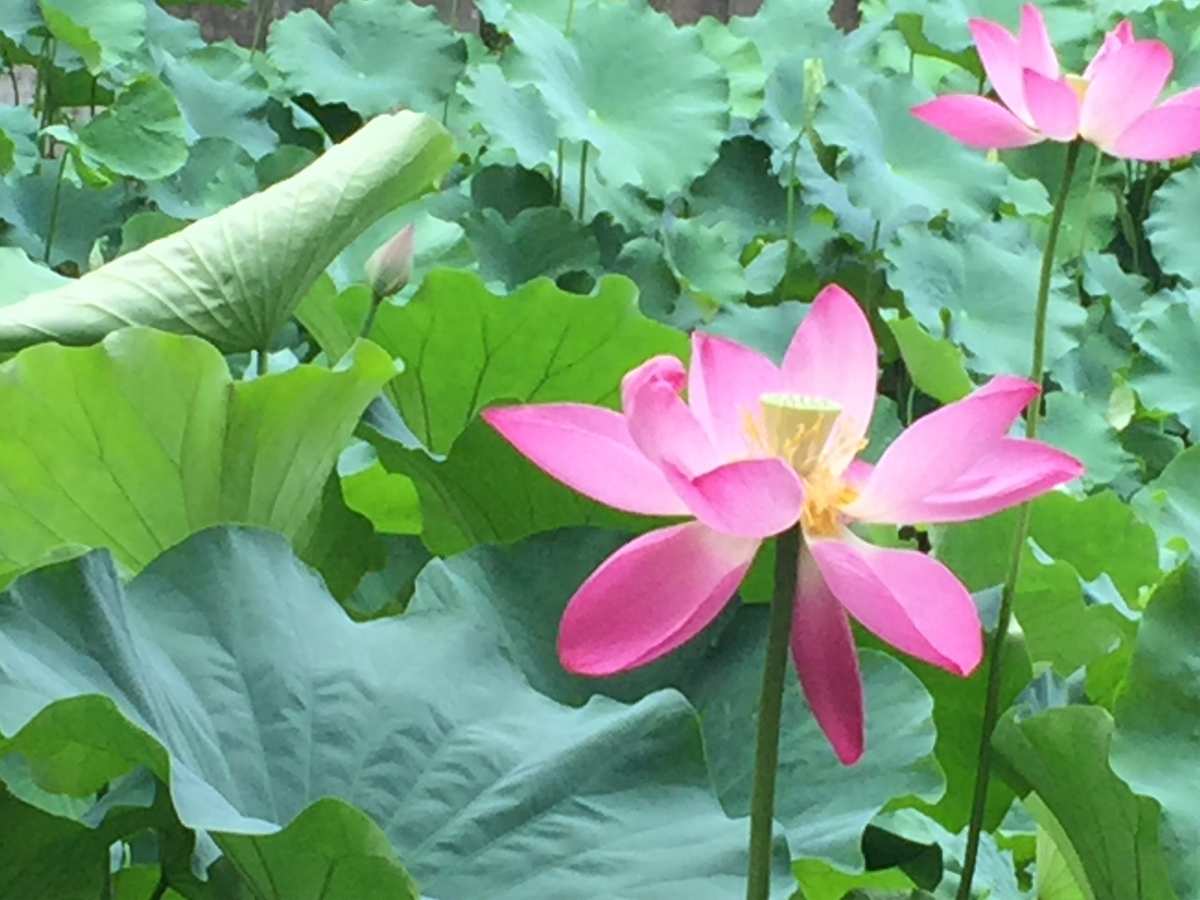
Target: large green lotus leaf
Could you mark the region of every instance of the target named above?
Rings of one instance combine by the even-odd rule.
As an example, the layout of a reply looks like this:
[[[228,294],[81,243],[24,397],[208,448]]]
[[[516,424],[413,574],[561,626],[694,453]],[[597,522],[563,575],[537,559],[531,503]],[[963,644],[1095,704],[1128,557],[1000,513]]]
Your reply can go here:
[[[261,524],[295,536],[320,497],[325,481],[364,408],[396,371],[390,356],[365,342],[335,371],[309,366],[250,382],[233,383],[222,355],[204,341],[141,329],[128,329],[86,349],[47,344],[29,349],[0,366],[0,402],[6,421],[0,440],[0,577],[28,567],[55,549],[72,545],[110,548],[121,565],[136,571],[168,547],[201,528],[227,521]]]
[[[590,272],[599,268],[600,252],[595,236],[564,209],[557,207],[524,208],[508,222],[496,209],[483,209],[461,220],[461,225],[478,258],[480,273],[489,284],[498,284],[510,290],[539,277],[553,278],[571,271]]]
[[[193,220],[213,215],[253,194],[259,187],[253,158],[238,144],[223,138],[204,138],[195,143],[189,150],[186,163],[172,175],[147,186],[147,193],[162,212],[176,219]]]
[[[39,163],[40,157],[36,141],[39,124],[28,107],[14,106],[0,107],[0,175],[5,175],[12,171],[19,175],[30,174]]]
[[[1191,562],[1168,577],[1155,593],[1139,628],[1132,668],[1115,712],[1116,724],[1111,757],[1112,768],[1136,793],[1154,798],[1163,809],[1161,840],[1174,886],[1180,897],[1194,897],[1200,890],[1200,789],[1200,783],[1195,776],[1195,762],[1200,756],[1200,736],[1195,725],[1200,719],[1200,569]]]
[[[933,336],[945,334],[968,352],[968,366],[981,374],[1018,373],[1029,370],[1040,251],[1029,239],[1027,228],[1017,221],[1001,221],[940,235],[916,224],[900,230],[897,240],[884,250],[890,265],[888,284],[902,292],[908,309]],[[1046,365],[1051,366],[1078,344],[1086,314],[1075,302],[1065,277],[1058,276],[1052,284],[1046,340]],[[943,324],[943,315],[949,315],[949,325]]]
[[[626,372],[655,354],[687,355],[686,336],[644,317],[637,308],[635,285],[619,275],[602,278],[591,295],[572,294],[541,278],[506,296],[491,293],[476,274],[444,269],[431,271],[412,300],[404,306],[390,305],[380,308],[369,337],[408,365],[391,387],[401,416],[428,450],[440,454],[450,450],[456,438],[481,410],[500,401],[535,402],[573,401],[613,406],[618,396],[620,380]]]
[[[1135,509],[1153,529],[1164,551],[1200,553],[1200,448],[1189,447],[1174,458],[1154,481],[1147,485],[1135,495],[1132,502]]]
[[[945,211],[959,225],[969,225],[990,218],[1004,200],[1009,176],[1004,166],[987,160],[986,156],[923,124],[911,115],[910,108],[928,97],[919,89],[901,77],[878,77],[859,85],[835,83],[825,90],[814,124],[822,141],[845,149],[837,173],[856,206],[869,210],[879,223],[881,241],[889,238],[898,227],[911,222],[926,222]]]
[[[289,867],[316,864],[286,853],[273,857],[264,841],[324,797],[355,805],[381,829],[428,896],[449,898],[652,897],[727,898],[744,884],[746,823],[727,819],[710,787],[696,713],[676,691],[660,691],[631,706],[598,697],[579,710],[563,706],[532,689],[514,664],[503,636],[476,612],[475,596],[491,593],[486,578],[463,587],[460,563],[433,562],[425,571],[405,616],[353,624],[277,534],[224,528],[207,531],[166,552],[124,588],[104,553],[50,567],[17,582],[0,605],[0,639],[6,664],[0,679],[0,731],[13,737],[9,748],[38,761],[42,778],[71,777],[94,748],[127,767],[143,764],[168,783],[181,823],[208,832],[261,884],[290,884]],[[358,855],[382,857],[389,850],[360,819]],[[361,874],[355,883],[365,900],[405,896]],[[780,897],[792,887],[785,854],[777,854]],[[269,898],[318,897],[319,878],[303,894],[264,888]],[[338,828],[326,823],[313,837],[320,848]]]
[[[712,226],[725,221],[736,227],[742,246],[761,234],[786,234],[786,192],[771,170],[770,146],[750,136],[740,136],[722,143],[716,163],[703,175],[694,181],[690,188],[692,213],[704,224]],[[728,248],[725,254],[736,261],[735,248]]]
[[[515,64],[521,79],[534,83],[559,126],[559,136],[573,142],[588,142],[592,148],[591,165],[610,186],[633,185],[659,197],[684,188],[691,179],[703,173],[714,160],[728,123],[728,85],[721,68],[705,54],[697,33],[676,28],[668,17],[647,7],[623,4],[592,4],[576,9],[571,36],[564,36],[556,26],[534,16],[513,14],[507,23],[521,55]]]
[[[123,176],[149,181],[169,176],[183,166],[188,157],[184,121],[179,106],[170,90],[158,79],[150,75],[142,75],[117,93],[114,103],[85,125],[79,132],[80,147],[87,162]]]
[[[438,114],[464,70],[467,50],[463,41],[439,19],[435,8],[400,0],[345,0],[335,6],[328,22],[313,9],[293,13],[272,27],[269,44],[269,58],[279,68],[292,92],[309,94],[322,104],[343,103],[366,118],[399,108]]]
[[[647,668],[610,679],[589,679],[569,675],[558,664],[555,644],[559,618],[570,596],[590,573],[629,537],[592,529],[570,529],[536,537],[511,548],[479,548],[451,564],[464,586],[472,589],[512,642],[519,663],[535,688],[563,702],[581,704],[597,692],[630,701],[661,685],[679,686],[700,711],[709,763],[722,803],[731,815],[748,813],[754,751],[753,726],[765,644],[767,609],[762,606],[741,607],[677,652]],[[861,762],[851,768],[840,765],[804,702],[795,674],[791,672],[785,697],[777,818],[785,827],[793,858],[820,858],[847,869],[861,869],[860,838],[868,822],[891,799],[909,794],[936,800],[944,782],[932,755],[934,736],[932,701],[914,676],[898,662],[876,651],[865,651],[861,659],[868,706],[868,749]]]
[[[829,6],[820,0],[766,0],[753,15],[732,17],[729,27],[732,34],[750,39],[757,46],[767,72],[772,71],[784,57],[799,54],[814,56],[833,51],[839,48],[841,36],[829,18]]]
[[[449,167],[454,156],[450,138],[442,127],[425,116],[403,112],[374,119],[352,137],[324,154],[302,172],[181,231],[101,267],[73,283],[0,310],[0,349],[11,350],[49,339],[79,345],[93,342],[119,327],[134,324],[199,335],[230,352],[266,347],[318,276],[343,247],[384,214],[432,188]]]
[[[461,90],[475,117],[489,135],[489,149],[510,149],[521,166],[531,168],[552,161],[556,143],[556,124],[539,92],[531,85],[515,86],[508,81],[500,68],[492,63],[484,63],[470,70]]]
[[[739,118],[752,119],[761,111],[767,76],[761,55],[751,38],[735,35],[730,26],[711,16],[704,16],[694,26],[703,44],[705,52],[724,68],[730,87],[730,114]]]
[[[1195,251],[1195,235],[1200,225],[1200,168],[1193,166],[1173,175],[1153,195],[1150,214],[1145,223],[1145,231],[1156,259],[1163,271],[1177,275],[1194,285],[1200,285],[1200,260]]]
[[[1114,494],[1104,493],[1080,500],[1054,492],[1034,502],[1031,530],[1032,544],[1026,549],[1014,601],[1014,611],[1033,661],[1049,663],[1064,677],[1083,666],[1088,666],[1088,691],[1096,702],[1111,703],[1130,656],[1136,616],[1130,606],[1161,578],[1152,532]],[[938,528],[933,535],[939,556],[960,576],[970,590],[981,591],[1001,584],[1006,575],[1016,513],[1011,511],[982,520]]]
[[[1137,467],[1137,459],[1121,446],[1118,433],[1104,416],[1105,409],[1076,394],[1057,390],[1046,397],[1047,414],[1039,433],[1041,439],[1076,456],[1086,466],[1082,481],[1089,487],[1110,484],[1124,476],[1135,474]]]
[[[85,270],[96,241],[107,233],[118,230],[133,208],[128,190],[123,184],[101,189],[78,186],[57,178],[57,166],[42,166],[38,172],[19,178],[9,177],[7,183],[0,182],[0,218],[10,226],[2,231],[4,244],[19,246],[35,259],[44,259],[49,237],[56,190],[58,195],[58,213],[50,249],[49,263],[53,266],[73,265],[76,271]]]
[[[645,317],[638,311],[634,284],[619,276],[602,277],[592,295],[572,295],[544,278],[531,282],[507,297],[492,294],[474,273],[435,269],[407,305],[381,307],[370,337],[411,366],[387,389],[400,414],[367,430],[385,468],[413,478],[421,499],[426,545],[444,555],[484,542],[509,542],[550,528],[587,524],[636,527],[638,520],[596,504],[544,475],[476,417],[481,410],[498,402],[580,402],[614,405],[624,373],[658,352],[686,356],[686,337]]]
[[[0,306],[16,302],[31,294],[52,289],[68,281],[47,267],[31,260],[23,250],[13,247],[0,247]]]
[[[43,18],[48,29],[55,38],[75,50],[83,59],[89,71],[94,75],[111,68],[137,52],[142,46],[145,36],[147,14],[144,0],[107,0],[103,3],[97,3],[92,0],[39,0]]]
[[[1034,792],[1056,820],[1081,864],[1094,900],[1169,900],[1175,896],[1170,886],[1159,836],[1159,806],[1154,800],[1136,795],[1110,768],[1108,759],[1114,721],[1106,710],[1088,706],[1070,706],[1048,710],[1023,720],[1011,713],[1002,718],[992,742],[1008,768],[1024,783],[1021,793]]]
[[[1157,315],[1144,319],[1135,337],[1141,352],[1135,357],[1130,382],[1146,406],[1176,415],[1193,433],[1200,432],[1200,393],[1195,389],[1200,380],[1200,319],[1196,313],[1195,298],[1172,304]]]
[[[232,141],[257,160],[272,151],[279,145],[279,137],[267,122],[269,93],[266,79],[259,73],[246,50],[228,42],[204,46],[181,57],[167,56],[163,62],[162,78],[174,93],[184,116],[189,139],[222,138]]]

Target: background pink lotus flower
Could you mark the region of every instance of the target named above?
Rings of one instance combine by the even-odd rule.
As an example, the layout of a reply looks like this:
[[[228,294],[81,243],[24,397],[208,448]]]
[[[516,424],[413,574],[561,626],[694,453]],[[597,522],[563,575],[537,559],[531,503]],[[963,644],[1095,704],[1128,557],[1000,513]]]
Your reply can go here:
[[[1154,161],[1189,155],[1200,149],[1200,88],[1186,91],[1157,106],[1153,105],[1169,79],[1174,59],[1167,45],[1155,40],[1137,40],[1127,19],[1110,32],[1082,75],[1062,74],[1041,13],[1035,5],[1022,6],[1019,33],[1014,37],[1005,27],[986,19],[971,19],[970,27],[984,70],[1001,102],[975,95],[953,94],[940,97],[912,109],[916,117],[973,148],[998,149],[1022,147],[1048,139],[1067,142],[1080,137],[1116,157]]]
[[[890,523],[947,522],[982,517],[1031,498],[1081,474],[1079,461],[1044,444],[1006,436],[1021,411],[1039,393],[1036,384],[999,376],[967,397],[918,420],[891,444],[874,467],[856,459],[871,419],[878,375],[876,343],[856,300],[834,285],[821,292],[791,342],[781,367],[738,342],[694,333],[690,370],[674,357],[655,357],[627,374],[622,383],[622,412],[571,403],[491,408],[483,414],[486,421],[535,464],[573,489],[610,506],[641,514],[691,517],[690,521],[649,532],[614,552],[573,595],[561,621],[558,646],[562,665],[574,673],[603,677],[649,663],[691,639],[715,618],[741,583],[762,541],[800,522],[804,535],[791,643],[794,661],[813,713],[844,764],[857,761],[865,746],[862,687],[848,614],[888,643],[920,659],[965,677],[982,659],[981,628],[969,592],[943,564],[918,551],[874,547],[848,528],[855,521]]]

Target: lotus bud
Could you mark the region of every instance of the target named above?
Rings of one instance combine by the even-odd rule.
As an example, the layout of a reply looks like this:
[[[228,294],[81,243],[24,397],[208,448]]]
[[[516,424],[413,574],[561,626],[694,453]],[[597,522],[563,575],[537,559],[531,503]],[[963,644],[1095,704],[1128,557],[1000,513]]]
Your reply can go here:
[[[376,298],[391,296],[401,290],[410,280],[412,269],[414,230],[412,224],[403,228],[392,238],[376,250],[366,262],[365,269],[368,280]]]

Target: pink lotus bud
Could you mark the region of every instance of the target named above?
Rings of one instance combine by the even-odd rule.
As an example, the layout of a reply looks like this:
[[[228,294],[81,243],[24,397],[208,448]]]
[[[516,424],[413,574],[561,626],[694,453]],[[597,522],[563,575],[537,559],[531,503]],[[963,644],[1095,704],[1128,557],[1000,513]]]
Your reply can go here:
[[[385,297],[397,293],[408,283],[412,270],[414,231],[412,224],[403,228],[391,239],[376,250],[366,262],[365,269],[368,280],[376,297]]]

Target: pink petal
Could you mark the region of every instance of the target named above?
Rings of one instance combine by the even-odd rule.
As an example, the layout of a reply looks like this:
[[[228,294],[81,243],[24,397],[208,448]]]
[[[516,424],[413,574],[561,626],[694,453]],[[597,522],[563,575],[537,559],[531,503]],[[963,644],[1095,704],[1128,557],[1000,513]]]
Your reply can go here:
[[[758,542],[719,535],[695,522],[649,532],[616,551],[587,579],[570,600],[561,620],[557,648],[562,666],[572,673],[594,676],[610,675],[646,664],[674,650],[695,636],[719,614],[742,580],[757,550]]]
[[[1018,117],[1026,123],[1030,121],[1023,92],[1022,75],[1022,51],[1017,39],[1005,28],[999,24],[985,19],[970,19],[969,25],[979,56],[989,80],[1003,103]]]
[[[794,663],[810,709],[841,762],[853,766],[863,755],[865,740],[865,721],[862,685],[856,647],[845,611],[826,585],[811,555],[804,548],[799,563],[798,583],[791,634],[791,647]]]
[[[848,515],[859,520],[902,524],[923,519],[908,520],[905,512],[917,506],[930,495],[947,489],[982,458],[994,451],[1020,413],[1038,395],[1038,387],[1026,380],[1001,375],[961,400],[947,405],[923,417],[908,428],[890,445],[877,463],[859,498],[845,509]]]
[[[1077,94],[1065,80],[1050,79],[1028,68],[1024,73],[1025,96],[1034,122],[1038,129],[1049,138],[1060,141],[1074,140],[1078,132],[1080,117],[1080,102]]]
[[[982,658],[982,636],[978,613],[968,591],[942,563],[914,550],[888,550],[870,545],[848,531],[839,539],[810,539],[809,548],[831,592],[862,625],[888,643],[906,653],[961,676],[970,675]]]
[[[1162,161],[1188,156],[1200,150],[1200,99],[1190,97],[1178,102],[1168,102],[1145,113],[1123,132],[1112,146],[1110,152],[1117,157],[1147,161]]]
[[[783,362],[783,378],[787,391],[834,401],[842,407],[836,434],[848,451],[838,463],[845,466],[857,451],[857,443],[867,432],[874,407],[878,374],[877,347],[868,321],[855,299],[838,285],[829,285],[819,293],[792,339]]]
[[[686,515],[688,508],[675,494],[659,468],[647,460],[630,438],[623,416],[611,410],[580,404],[563,403],[499,407],[484,410],[482,418],[530,461],[557,480],[591,498],[614,508],[645,515]]]
[[[1022,6],[1018,42],[1020,53],[1020,63],[1023,68],[1033,70],[1050,79],[1057,79],[1059,74],[1059,64],[1040,9],[1033,4],[1027,3]]]
[[[722,461],[691,409],[684,402],[679,393],[686,377],[682,365],[673,357],[655,357],[626,375],[622,384],[623,405],[627,427],[633,442],[652,463],[661,466],[668,464],[679,468],[690,476],[712,469]]]
[[[747,449],[746,416],[759,417],[761,395],[781,390],[781,376],[778,368],[763,355],[734,341],[694,331],[692,338],[692,352],[688,380],[688,401],[697,418],[705,427],[718,452],[727,457],[745,456]]]
[[[1082,104],[1080,133],[1106,150],[1140,116],[1151,108],[1168,80],[1174,59],[1168,46],[1158,41],[1144,40],[1123,44],[1097,61]]]
[[[626,409],[641,388],[649,382],[664,382],[677,394],[683,390],[687,377],[687,370],[679,359],[670,355],[657,355],[626,373],[621,384],[622,408]]]
[[[967,146],[979,149],[1008,149],[1029,146],[1044,139],[1002,105],[992,100],[974,95],[951,94],[942,96],[912,108],[912,114],[925,123],[946,133]]]
[[[940,523],[962,521],[985,517],[1040,495],[1083,474],[1084,466],[1072,456],[1041,442],[1022,439],[1004,438],[991,451],[945,488],[892,512],[907,522]]]
[[[1121,47],[1134,41],[1134,34],[1132,24],[1127,18],[1121,22],[1107,34],[1100,48],[1082,74],[1085,79],[1090,81],[1097,69],[1105,59]]]
[[[665,463],[663,470],[674,492],[686,502],[691,512],[702,522],[719,533],[746,538],[762,538],[777,534],[794,525],[800,515],[804,500],[803,484],[794,470],[780,459],[774,457],[736,461],[722,465],[700,475],[691,477],[677,467]]]

